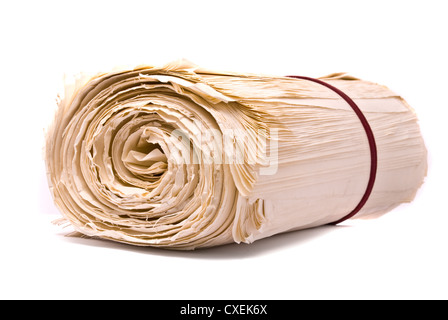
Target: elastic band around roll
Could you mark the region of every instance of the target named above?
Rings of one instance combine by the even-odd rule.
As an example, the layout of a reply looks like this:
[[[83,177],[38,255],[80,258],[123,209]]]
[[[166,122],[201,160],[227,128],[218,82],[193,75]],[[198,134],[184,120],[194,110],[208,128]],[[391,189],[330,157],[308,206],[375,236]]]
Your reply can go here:
[[[364,194],[357,206],[348,214],[340,219],[329,224],[335,225],[340,223],[355,216],[363,207],[369,198],[370,196],[375,182],[377,170],[377,149],[375,140],[373,132],[366,118],[360,109],[352,99],[342,91],[335,87],[321,80],[303,76],[299,76],[291,75],[286,77],[294,78],[311,81],[322,85],[332,90],[336,93],[347,102],[354,111],[358,117],[365,131],[368,140],[370,151],[371,160],[369,180]]]

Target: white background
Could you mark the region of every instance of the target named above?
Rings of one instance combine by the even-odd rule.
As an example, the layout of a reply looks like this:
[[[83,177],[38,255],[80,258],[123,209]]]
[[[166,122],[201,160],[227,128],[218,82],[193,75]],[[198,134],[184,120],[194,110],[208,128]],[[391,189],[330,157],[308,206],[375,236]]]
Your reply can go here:
[[[446,137],[448,124],[447,1],[222,1],[90,1],[2,1],[0,7],[0,69],[1,135],[0,298],[9,299],[306,299],[448,299],[448,211],[447,207],[448,161]],[[61,89],[63,73],[106,70],[116,65],[163,64],[179,58],[185,58],[201,66],[211,69],[279,75],[295,74],[316,77],[343,71],[358,77],[386,85],[404,97],[417,112],[429,153],[430,166],[427,179],[413,203],[404,205],[375,221],[351,221],[339,227],[326,227],[280,235],[248,245],[233,245],[192,252],[175,252],[149,248],[140,248],[103,241],[64,237],[68,230],[50,224],[59,214],[52,202],[46,182],[42,152],[45,130],[54,112],[56,95]]]

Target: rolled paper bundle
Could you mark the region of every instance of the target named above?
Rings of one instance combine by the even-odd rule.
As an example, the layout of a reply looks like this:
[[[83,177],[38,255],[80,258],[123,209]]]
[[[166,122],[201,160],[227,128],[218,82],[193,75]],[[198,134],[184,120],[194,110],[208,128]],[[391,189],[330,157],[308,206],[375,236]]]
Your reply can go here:
[[[427,166],[426,151],[414,111],[401,98],[386,87],[342,74],[333,74],[315,81],[310,79],[210,71],[181,60],[160,68],[146,66],[100,74],[93,77],[81,76],[71,85],[67,85],[52,124],[47,134],[46,161],[49,184],[55,202],[65,220],[80,234],[137,245],[161,247],[186,250],[235,242],[251,242],[279,233],[333,223],[342,220],[357,208],[355,218],[377,217],[402,203],[411,201],[425,178]],[[355,103],[368,124],[367,128],[348,101]],[[365,191],[369,183],[373,183],[370,192]],[[369,127],[374,139],[369,140]],[[345,100],[337,90],[349,97]]]

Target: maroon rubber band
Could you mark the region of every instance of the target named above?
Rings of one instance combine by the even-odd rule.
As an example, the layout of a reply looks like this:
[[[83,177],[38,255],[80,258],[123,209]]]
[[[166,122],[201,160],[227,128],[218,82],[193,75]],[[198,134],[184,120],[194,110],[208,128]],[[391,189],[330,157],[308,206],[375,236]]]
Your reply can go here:
[[[294,78],[311,81],[322,85],[334,91],[347,102],[354,111],[358,117],[366,133],[369,145],[371,158],[370,173],[369,180],[364,194],[357,206],[348,214],[340,219],[329,224],[335,225],[340,223],[355,216],[362,208],[368,200],[373,188],[375,182],[377,169],[377,149],[375,140],[373,132],[366,118],[360,109],[352,99],[341,90],[321,80],[313,78],[302,76],[297,76],[291,75],[286,77]]]

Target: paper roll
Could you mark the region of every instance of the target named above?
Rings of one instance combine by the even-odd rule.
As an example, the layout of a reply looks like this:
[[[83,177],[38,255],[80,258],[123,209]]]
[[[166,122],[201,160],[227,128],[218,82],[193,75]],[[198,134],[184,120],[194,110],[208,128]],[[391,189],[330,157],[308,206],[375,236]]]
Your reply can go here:
[[[79,77],[75,83],[67,86],[47,136],[46,159],[49,184],[55,202],[65,219],[81,234],[137,245],[184,249],[214,246],[234,242],[252,242],[278,233],[328,224],[345,216],[357,206],[365,191],[369,176],[371,154],[365,131],[359,119],[347,103],[333,91],[317,83],[300,79],[249,74],[227,73],[202,69],[185,61],[177,61],[161,68],[141,66],[131,70],[120,70],[89,77]],[[377,147],[378,165],[374,187],[368,201],[354,218],[376,217],[413,198],[427,173],[426,151],[414,112],[403,99],[383,86],[341,74],[335,74],[319,79],[341,90],[352,99],[361,110],[373,131]]]

